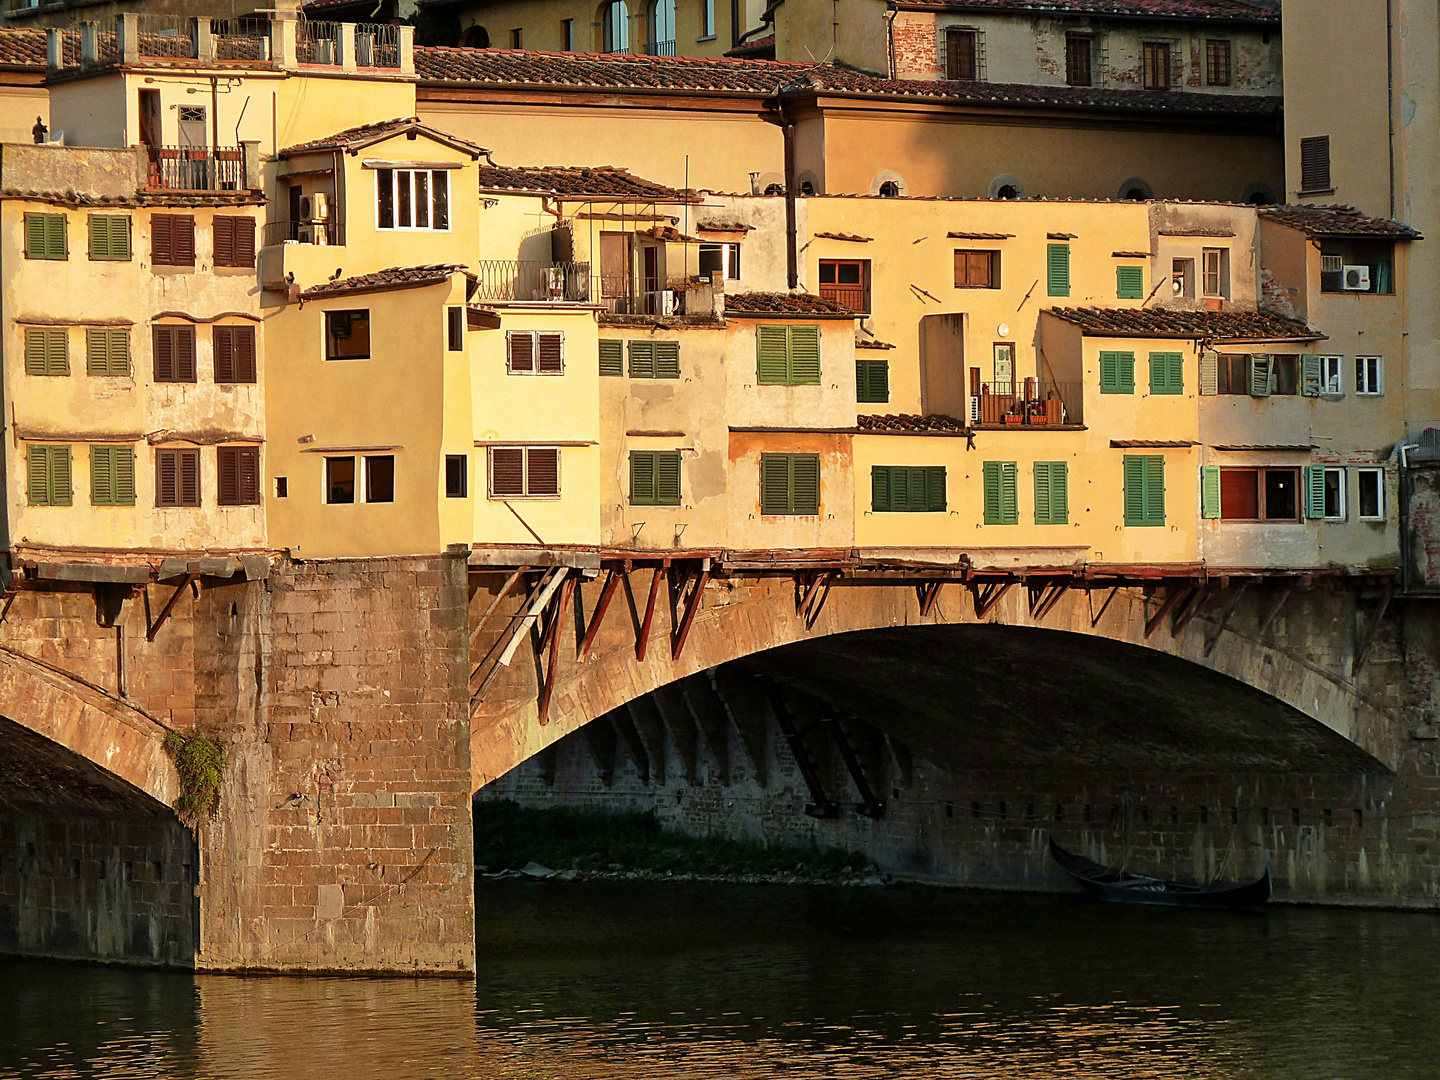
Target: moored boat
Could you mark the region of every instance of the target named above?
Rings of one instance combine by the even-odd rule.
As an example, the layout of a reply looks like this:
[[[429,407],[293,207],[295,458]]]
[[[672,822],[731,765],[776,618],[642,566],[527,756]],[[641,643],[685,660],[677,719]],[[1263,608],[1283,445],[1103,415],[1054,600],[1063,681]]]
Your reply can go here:
[[[1219,883],[1200,885],[1177,882],[1106,867],[1069,852],[1059,846],[1052,837],[1049,842],[1051,856],[1076,882],[1093,895],[1110,902],[1161,906],[1212,907],[1226,908],[1250,906],[1266,902],[1271,894],[1271,883],[1268,867],[1260,879],[1247,884]]]

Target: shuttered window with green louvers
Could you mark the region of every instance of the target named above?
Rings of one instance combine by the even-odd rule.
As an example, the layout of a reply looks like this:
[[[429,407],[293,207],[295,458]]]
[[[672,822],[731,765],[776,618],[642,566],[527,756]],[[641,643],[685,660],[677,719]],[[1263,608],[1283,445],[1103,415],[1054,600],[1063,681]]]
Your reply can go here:
[[[1117,351],[1101,351],[1100,356],[1100,390],[1102,394],[1134,394],[1134,368],[1135,358],[1133,353]]]
[[[763,385],[819,385],[821,381],[821,368],[819,328],[815,326],[772,326],[762,325],[757,327],[757,383]]]
[[[982,465],[984,523],[988,525],[1009,525],[1018,524],[1018,495],[1017,464],[1013,462],[986,461]]]
[[[97,506],[134,506],[136,502],[135,469],[135,458],[134,447],[127,445],[91,445],[91,503]]]
[[[1179,395],[1183,393],[1183,355],[1179,353],[1163,352],[1152,352],[1149,357],[1150,371],[1150,393],[1157,395]]]
[[[678,379],[680,374],[679,363],[679,343],[674,341],[630,341],[628,345],[629,351],[629,377],[637,379]]]
[[[68,257],[66,218],[63,214],[26,213],[24,217],[25,235],[25,257],[31,259],[64,260]]]
[[[624,377],[624,357],[623,342],[616,340],[600,340],[599,345],[599,374],[603,377]]]
[[[946,469],[942,466],[872,466],[872,512],[944,512],[946,508]]]
[[[68,357],[68,328],[63,327],[26,327],[25,332],[25,370],[27,375],[40,376],[68,376],[70,372]]]
[[[1159,527],[1165,524],[1164,458],[1160,455],[1126,455],[1123,460],[1124,504],[1125,526],[1130,527]]]
[[[889,387],[889,372],[888,361],[856,360],[857,403],[888,403],[890,398]]]
[[[1054,297],[1068,297],[1070,293],[1070,248],[1068,244],[1056,243],[1047,245],[1047,295]]]
[[[1322,466],[1306,466],[1303,471],[1304,485],[1304,514],[1307,519],[1322,519],[1326,517],[1325,506],[1325,477],[1326,469]]]
[[[92,327],[86,329],[86,372],[88,376],[108,377],[128,377],[131,373],[130,342],[130,332],[128,328]]]
[[[819,512],[820,460],[818,454],[779,454],[763,453],[760,460],[761,514],[768,516],[816,516]]]
[[[89,256],[92,261],[129,261],[132,255],[131,240],[131,219],[126,215],[92,214],[88,216]]]
[[[29,505],[70,506],[73,502],[71,450],[70,445],[46,445],[30,444],[27,448],[27,495]]]
[[[1272,359],[1269,355],[1259,354],[1252,354],[1249,359],[1249,365],[1250,383],[1249,392],[1251,396],[1262,397],[1270,396],[1272,389]]]
[[[1035,524],[1040,525],[1068,525],[1068,463],[1063,461],[1038,461],[1034,463]]]
[[[630,452],[630,501],[632,505],[679,506],[681,502],[681,455],[679,451],[663,451],[638,450]]]
[[[1221,504],[1221,481],[1220,468],[1216,466],[1203,466],[1201,470],[1201,515],[1203,519],[1219,519],[1222,513]]]
[[[1144,272],[1143,267],[1135,266],[1118,266],[1117,271],[1117,298],[1124,299],[1142,299],[1144,295]]]
[[[1313,397],[1320,397],[1322,390],[1321,360],[1319,355],[1309,354],[1301,354],[1300,359],[1300,392],[1302,396]]]

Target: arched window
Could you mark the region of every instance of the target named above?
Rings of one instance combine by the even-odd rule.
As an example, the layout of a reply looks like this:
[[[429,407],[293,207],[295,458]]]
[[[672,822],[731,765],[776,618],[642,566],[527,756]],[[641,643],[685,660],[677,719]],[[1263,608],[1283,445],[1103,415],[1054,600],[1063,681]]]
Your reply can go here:
[[[1026,198],[1026,192],[1023,182],[1016,176],[1012,174],[1001,174],[993,179],[988,189],[988,197],[992,199],[1013,200]]]
[[[898,198],[901,194],[899,184],[893,180],[888,180],[881,183],[879,187],[878,193],[881,197],[890,198]]]
[[[813,182],[809,180],[802,180],[800,184],[800,194],[803,196],[814,196],[816,192]]]
[[[1015,186],[1010,184],[1003,184],[997,189],[996,198],[1004,200],[1014,200],[1020,197],[1019,192]]]
[[[1143,201],[1155,198],[1153,189],[1149,183],[1140,177],[1130,177],[1123,181],[1117,191],[1117,197],[1123,200],[1138,201]]]
[[[770,183],[764,190],[763,194],[769,196],[780,195],[784,195],[784,186],[778,183]]]
[[[675,56],[675,9],[674,0],[650,0],[647,12],[647,53],[652,55]]]
[[[488,33],[483,26],[476,25],[467,28],[464,34],[463,44],[468,47],[479,48],[488,48],[490,43]]]
[[[1273,204],[1276,200],[1273,192],[1269,186],[1262,182],[1256,182],[1247,186],[1241,195],[1241,201],[1251,205],[1263,206]]]
[[[602,51],[606,53],[627,53],[629,49],[629,10],[624,0],[610,0],[602,10]]]

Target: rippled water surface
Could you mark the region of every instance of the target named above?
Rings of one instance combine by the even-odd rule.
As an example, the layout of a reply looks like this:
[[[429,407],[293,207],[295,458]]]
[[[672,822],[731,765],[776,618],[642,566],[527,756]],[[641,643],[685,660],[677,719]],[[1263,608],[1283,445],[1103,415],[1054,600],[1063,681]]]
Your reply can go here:
[[[1115,908],[1076,899],[933,890],[723,886],[693,884],[484,882],[478,889],[480,963],[477,981],[199,977],[88,966],[0,963],[0,1077],[386,1078],[591,1078],[934,1077],[1209,1078],[1435,1080],[1440,1068],[1440,918],[1421,914],[1270,908],[1254,915]]]

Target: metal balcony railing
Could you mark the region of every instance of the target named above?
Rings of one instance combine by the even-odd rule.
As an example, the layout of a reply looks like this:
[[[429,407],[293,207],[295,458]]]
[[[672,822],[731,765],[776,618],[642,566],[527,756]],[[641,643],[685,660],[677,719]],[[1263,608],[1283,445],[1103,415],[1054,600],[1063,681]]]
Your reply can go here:
[[[589,263],[497,260],[483,260],[477,266],[478,284],[471,301],[538,300],[588,302],[590,294],[590,267]]]
[[[676,55],[675,51],[676,45],[675,40],[649,41],[646,46],[647,55],[672,57]]]
[[[399,54],[399,32],[396,26],[378,24],[357,24],[355,41],[356,55],[356,66],[364,68],[396,68],[400,67]]]
[[[211,21],[215,59],[220,60],[245,61],[264,61],[270,59],[270,39],[268,25],[247,20],[231,20],[215,19]]]
[[[145,58],[178,59],[192,59],[198,55],[194,31],[195,27],[194,20],[187,16],[139,14],[137,18],[138,36],[138,55]]]
[[[341,63],[340,46],[340,24],[335,22],[300,20],[296,28],[296,57],[298,62],[308,64],[337,66]]]
[[[149,160],[147,187],[154,189],[189,191],[243,191],[245,179],[244,153],[241,147],[180,147],[152,146],[147,148]]]
[[[1082,383],[1041,380],[1032,378],[1014,381],[994,381],[980,384],[979,393],[971,395],[971,422],[981,426],[1055,426],[1082,423]]]
[[[343,227],[333,220],[322,222],[279,221],[266,223],[262,228],[262,246],[271,246],[291,242],[307,244],[336,246],[344,243]]]

